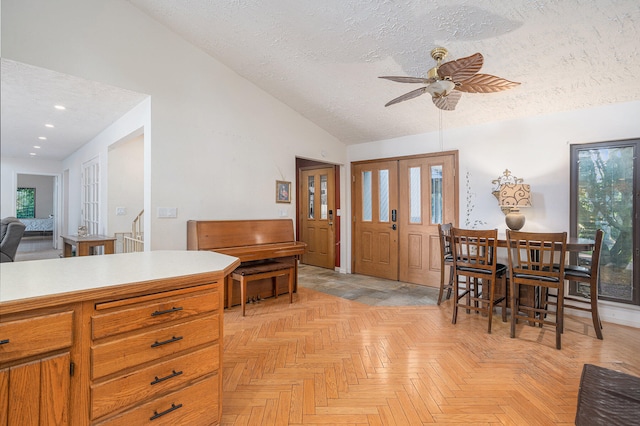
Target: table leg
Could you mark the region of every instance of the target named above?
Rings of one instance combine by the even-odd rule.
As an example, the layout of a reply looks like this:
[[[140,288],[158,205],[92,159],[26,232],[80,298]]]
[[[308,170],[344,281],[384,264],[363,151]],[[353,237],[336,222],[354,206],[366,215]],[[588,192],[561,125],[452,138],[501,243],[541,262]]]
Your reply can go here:
[[[78,242],[77,245],[77,256],[85,256],[89,255],[89,250],[90,246],[87,244],[83,242]]]
[[[72,245],[66,242],[64,242],[63,245],[64,253],[64,257],[71,257],[72,255]]]
[[[104,254],[114,254],[115,252],[115,246],[114,241],[106,241],[104,244]]]

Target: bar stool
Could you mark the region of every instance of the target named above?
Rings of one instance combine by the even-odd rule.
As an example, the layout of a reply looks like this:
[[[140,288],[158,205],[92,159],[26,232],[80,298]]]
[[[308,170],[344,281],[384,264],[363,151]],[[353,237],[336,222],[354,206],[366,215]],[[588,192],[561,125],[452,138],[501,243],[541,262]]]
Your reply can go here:
[[[585,298],[569,295],[564,297],[564,307],[591,313],[592,320],[597,338],[603,340],[602,326],[598,311],[598,293],[599,269],[602,243],[604,233],[601,229],[597,229],[595,237],[595,243],[591,258],[589,267],[577,265],[565,265],[564,272],[564,280],[589,284],[589,297]]]
[[[511,338],[515,337],[517,320],[522,319],[541,326],[546,325],[552,325],[556,330],[556,348],[561,350],[561,336],[563,328],[564,284],[564,273],[567,233],[538,233],[514,231],[507,229],[507,241],[509,265],[511,301]],[[530,307],[521,303],[520,290],[522,286],[534,288],[536,296]],[[558,298],[555,312],[550,309],[546,299],[549,289],[555,289]],[[554,317],[554,321],[547,319],[547,315]]]
[[[488,315],[488,333],[491,333],[492,319],[495,305],[502,303],[503,320],[506,320],[506,296],[496,297],[495,285],[497,278],[502,278],[503,283],[507,266],[495,262],[495,256],[497,245],[497,230],[472,230],[451,228],[451,244],[454,268],[454,303],[452,323],[456,325],[458,308],[465,308],[468,312],[472,310]],[[460,281],[463,276],[465,281]]]
[[[451,250],[451,230],[452,226],[451,222],[446,224],[438,224],[441,259],[439,297],[438,295],[437,305],[440,305],[442,300],[445,288],[447,290],[446,299],[450,298],[453,287],[453,281],[454,277],[453,268],[453,258]],[[445,275],[447,265],[449,269],[449,277],[448,282],[445,283]]]

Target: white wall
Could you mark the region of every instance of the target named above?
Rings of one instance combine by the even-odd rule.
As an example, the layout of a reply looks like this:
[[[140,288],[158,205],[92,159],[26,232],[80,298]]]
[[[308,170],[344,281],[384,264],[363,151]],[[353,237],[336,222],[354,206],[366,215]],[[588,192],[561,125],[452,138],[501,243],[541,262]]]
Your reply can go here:
[[[274,98],[236,74],[225,66],[175,35],[125,1],[77,0],[2,0],[2,57],[147,94],[151,97],[149,129],[145,128],[145,211],[150,213],[145,220],[152,249],[186,249],[186,221],[190,219],[277,218],[284,205],[275,203],[275,180],[295,181],[295,156],[341,164],[346,163],[346,148],[342,143]],[[105,151],[93,144],[65,161],[72,185],[77,181],[80,165],[92,154]],[[158,219],[156,215],[158,207],[177,207],[178,219]],[[70,208],[79,210],[79,191],[72,187],[69,194]],[[70,211],[69,228],[76,226],[79,213]],[[295,199],[284,214],[294,218]]]
[[[108,215],[108,225],[107,234],[112,235],[117,232],[131,232],[132,222],[144,207],[144,145],[143,134],[130,139],[122,141],[110,146],[108,153],[108,201],[107,205]],[[117,208],[124,208],[124,214],[117,214]]]
[[[526,217],[525,231],[568,231],[570,222],[569,211],[570,144],[597,142],[636,138],[640,137],[640,101],[570,112],[495,123],[458,129],[446,130],[446,111],[443,139],[443,150],[459,150],[460,215],[458,225],[464,226],[469,212],[469,222],[477,220],[485,222],[482,227],[505,230],[504,216],[491,192],[493,188],[491,181],[499,177],[506,168],[531,186],[533,207],[522,210]],[[347,147],[349,162],[371,159],[441,151],[439,133],[426,134],[356,145]],[[603,320],[640,327],[640,310],[636,307],[605,302],[601,302]],[[474,210],[467,212],[467,187],[471,195]],[[344,248],[350,259],[351,241],[346,241]],[[349,192],[347,203],[350,207],[351,200]],[[470,176],[469,185],[466,178],[467,172]]]
[[[111,146],[124,139],[138,135],[143,135],[145,150],[145,158],[143,166],[146,174],[148,167],[148,162],[146,145],[151,143],[148,139],[146,129],[150,129],[150,99],[148,98],[142,102],[71,155],[62,162],[63,169],[68,171],[68,211],[66,212],[68,220],[68,233],[75,234],[81,220],[81,189],[83,164],[94,159],[98,160],[100,173],[99,192],[101,209],[100,214],[100,234],[107,234],[108,225],[108,172],[109,168],[108,161],[108,151]],[[145,194],[147,193],[149,184],[145,181]]]
[[[53,176],[26,174],[19,174],[17,180],[17,188],[35,188],[35,218],[48,218],[49,216],[54,214],[54,183],[55,179]]]
[[[4,218],[8,216],[15,216],[16,212],[16,193],[18,174],[27,174],[56,176],[60,176],[62,168],[62,164],[60,161],[40,160],[32,158],[24,159],[20,159],[8,157],[2,157],[0,160],[0,216]],[[54,216],[59,214],[56,212],[52,212]],[[48,214],[43,217],[48,217]]]

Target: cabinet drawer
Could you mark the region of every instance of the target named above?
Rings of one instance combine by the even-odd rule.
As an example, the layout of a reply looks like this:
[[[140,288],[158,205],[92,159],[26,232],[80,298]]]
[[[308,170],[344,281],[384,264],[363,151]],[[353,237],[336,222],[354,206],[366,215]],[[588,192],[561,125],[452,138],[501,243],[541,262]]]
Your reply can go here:
[[[0,345],[0,362],[6,362],[39,354],[43,354],[55,350],[70,347],[73,340],[73,332],[72,328],[73,318],[73,311],[68,311],[53,314],[38,316],[30,318],[0,323]]]
[[[92,334],[93,340],[162,323],[177,319],[186,318],[206,312],[216,311],[219,307],[219,295],[217,289],[206,291],[193,295],[186,295],[158,298],[162,296],[158,294],[155,300],[150,300],[146,297],[132,298],[125,301],[118,301],[120,308],[103,313],[98,313],[92,317]],[[96,310],[106,309],[117,302],[109,302],[96,305]]]
[[[146,425],[151,424],[155,426],[162,425],[210,425],[219,423],[218,410],[219,397],[218,393],[220,376],[216,374],[190,386],[150,402],[141,406],[99,423],[99,425],[119,426]]]
[[[194,320],[156,329],[111,342],[94,346],[91,350],[92,358],[92,378],[98,378],[147,362],[151,361],[206,343],[215,341],[219,336],[219,314],[214,314]]]
[[[133,405],[143,400],[149,399],[161,393],[177,389],[203,376],[216,372],[219,367],[219,347],[217,343],[203,349],[156,364],[127,375],[116,378],[92,387],[91,392],[91,418],[95,419],[117,410]]]

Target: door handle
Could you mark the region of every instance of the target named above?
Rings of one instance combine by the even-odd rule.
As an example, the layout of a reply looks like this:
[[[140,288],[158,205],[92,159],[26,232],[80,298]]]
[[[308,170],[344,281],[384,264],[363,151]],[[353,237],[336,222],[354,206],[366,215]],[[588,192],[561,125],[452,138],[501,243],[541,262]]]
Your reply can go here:
[[[395,224],[393,224],[391,228],[393,229],[391,230],[396,230],[397,229],[397,225]]]

